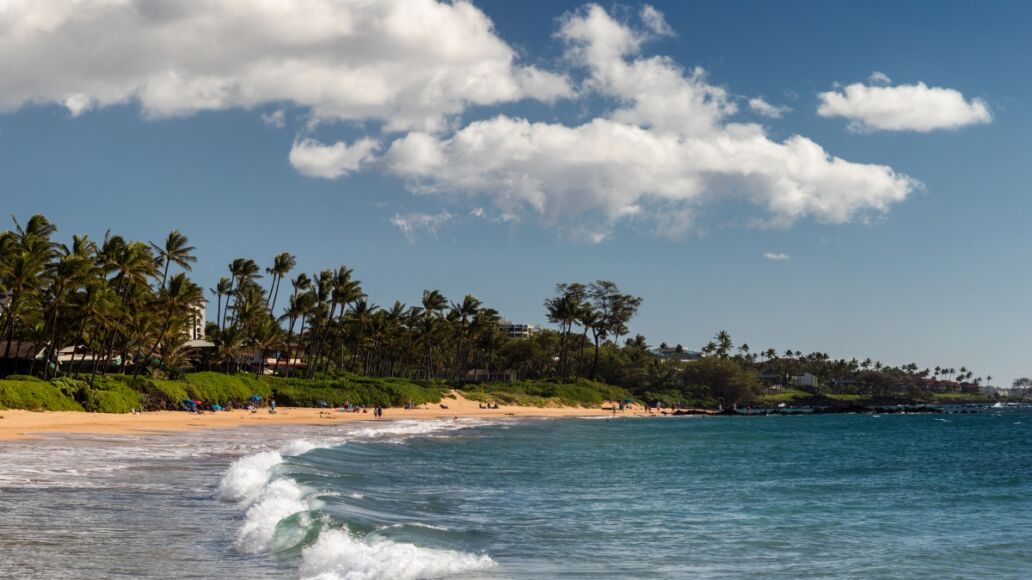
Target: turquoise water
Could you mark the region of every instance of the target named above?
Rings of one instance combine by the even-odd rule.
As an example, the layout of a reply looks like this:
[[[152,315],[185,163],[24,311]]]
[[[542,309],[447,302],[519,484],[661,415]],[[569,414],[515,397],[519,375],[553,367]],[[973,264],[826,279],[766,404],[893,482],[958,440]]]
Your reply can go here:
[[[117,467],[94,476],[50,473],[31,483],[24,473],[9,470],[0,481],[0,517],[13,526],[0,527],[0,568],[17,577],[108,577],[134,573],[158,577],[413,578],[694,578],[719,577],[852,578],[1032,578],[1032,412],[989,409],[977,414],[923,415],[851,415],[589,420],[401,422],[333,429],[298,428],[234,433],[224,446],[201,450],[203,438],[177,442],[172,453],[166,440],[141,438],[129,447],[111,441],[106,464]],[[60,456],[53,449],[77,450],[68,443],[42,442],[0,452],[0,460]],[[50,547],[53,570],[24,555],[31,537]],[[94,534],[89,545],[71,522],[77,510],[91,515]],[[102,556],[108,545],[130,555],[119,565]],[[58,484],[61,477],[78,481],[72,489]],[[69,563],[79,557],[81,576]],[[57,501],[63,513],[47,513]]]

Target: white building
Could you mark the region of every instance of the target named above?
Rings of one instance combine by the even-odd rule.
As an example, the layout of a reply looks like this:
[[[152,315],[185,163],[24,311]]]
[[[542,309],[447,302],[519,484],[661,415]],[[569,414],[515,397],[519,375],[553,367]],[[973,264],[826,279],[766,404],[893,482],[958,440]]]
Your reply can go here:
[[[807,387],[816,388],[818,385],[818,381],[817,377],[809,373],[805,373],[801,375],[791,377],[791,385],[798,387]]]
[[[190,340],[201,340],[205,339],[206,314],[206,300],[204,302],[192,308],[192,312],[190,318],[190,326],[189,328]]]
[[[507,320],[500,321],[500,329],[507,334],[511,338],[528,338],[539,331],[539,327],[532,324],[517,323]]]

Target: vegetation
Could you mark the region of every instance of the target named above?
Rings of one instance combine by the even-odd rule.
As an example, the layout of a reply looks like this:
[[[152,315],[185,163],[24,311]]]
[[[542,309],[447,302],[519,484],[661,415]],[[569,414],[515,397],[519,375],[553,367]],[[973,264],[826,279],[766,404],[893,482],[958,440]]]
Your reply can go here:
[[[0,380],[0,408],[7,408],[37,410],[72,411],[83,411],[83,407],[59,388],[44,381],[33,379],[26,380],[22,379],[16,380]]]
[[[697,353],[662,344],[657,351],[628,329],[643,300],[606,281],[561,283],[544,303],[544,315],[557,329],[510,337],[499,313],[470,294],[452,302],[437,290],[426,289],[417,305],[395,301],[385,308],[372,303],[352,270],[344,265],[314,273],[295,273],[296,257],[280,252],[265,269],[249,257],[232,260],[225,275],[209,290],[216,315],[202,332],[198,324],[206,305],[202,288],[187,276],[197,258],[186,236],[174,230],[159,243],[128,240],[108,232],[100,243],[76,234],[67,245],[55,242],[56,227],[40,214],[0,234],[0,376],[22,374],[0,383],[0,404],[32,408],[69,408],[121,412],[140,406],[174,408],[187,398],[220,403],[277,395],[284,404],[397,404],[436,401],[453,386],[485,401],[591,405],[627,398],[670,406],[725,406],[902,397],[925,400],[978,396],[983,380],[963,366],[919,370],[916,364],[893,367],[869,360],[833,359],[826,354],[770,349],[757,353],[722,330]],[[212,345],[190,341],[204,334]]]

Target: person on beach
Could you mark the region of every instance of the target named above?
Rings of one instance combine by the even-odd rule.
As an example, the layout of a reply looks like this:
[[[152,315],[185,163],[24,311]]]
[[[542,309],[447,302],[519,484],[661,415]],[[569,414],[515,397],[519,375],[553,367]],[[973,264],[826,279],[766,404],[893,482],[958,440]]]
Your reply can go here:
[[[269,413],[272,414],[276,414],[276,403],[274,399],[270,399],[270,404]]]

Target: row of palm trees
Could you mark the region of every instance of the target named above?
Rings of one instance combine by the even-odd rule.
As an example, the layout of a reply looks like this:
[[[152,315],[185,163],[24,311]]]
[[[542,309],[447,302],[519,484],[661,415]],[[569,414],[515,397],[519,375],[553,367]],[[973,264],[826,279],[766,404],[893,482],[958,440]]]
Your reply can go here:
[[[57,228],[42,215],[33,216],[23,225],[15,219],[13,230],[0,232],[0,294],[3,304],[0,319],[3,371],[39,372],[46,378],[57,372],[60,345],[74,345],[69,362],[81,373],[86,366],[91,374],[114,367],[125,373],[131,360],[136,362],[131,372],[139,374],[149,360],[161,360],[168,364],[183,364],[185,351],[182,346],[204,300],[202,290],[185,275],[196,260],[187,238],[175,230],[160,244],[128,240],[108,232],[99,243],[86,236],[73,236],[70,244],[60,244],[52,239]],[[28,370],[19,365],[18,351],[24,351],[27,344],[36,346],[21,357],[30,359]],[[37,370],[36,356],[42,348],[42,363]],[[96,354],[87,359],[87,352]]]
[[[208,331],[216,345],[218,358],[227,370],[239,369],[253,351],[257,356],[257,373],[263,373],[271,357],[274,372],[311,378],[321,373],[353,372],[371,376],[396,376],[427,379],[444,377],[462,379],[471,368],[491,368],[505,340],[497,310],[485,307],[475,296],[467,295],[459,302],[450,302],[437,290],[425,290],[419,305],[409,306],[397,301],[385,309],[369,301],[352,269],[344,266],[310,275],[301,272],[291,279],[282,310],[275,314],[282,283],[297,265],[294,256],[281,253],[265,271],[271,278],[267,289],[260,284],[261,270],[253,260],[237,259],[229,265],[229,276],[220,279],[211,292],[216,300],[216,321]]]
[[[556,375],[564,379],[574,376],[588,376],[593,379],[597,378],[602,345],[609,340],[619,344],[620,338],[628,333],[628,323],[635,315],[642,302],[641,298],[621,292],[615,283],[605,280],[599,280],[589,284],[577,283],[562,283],[557,285],[555,296],[548,299],[544,303],[549,321],[560,327],[560,346],[556,364]],[[590,348],[592,352],[590,370],[586,368],[585,353]],[[574,332],[575,325],[579,327],[578,332]]]
[[[209,290],[216,314],[204,330],[215,351],[199,359],[197,322],[207,305],[202,289],[187,276],[197,258],[186,236],[174,230],[160,243],[133,241],[108,232],[100,242],[74,235],[70,246],[54,241],[57,228],[40,214],[0,235],[0,373],[27,372],[49,377],[62,372],[97,374],[101,372],[168,374],[196,365],[232,372],[248,369],[260,374],[269,370],[288,376],[314,377],[327,373],[353,372],[373,376],[463,380],[471,374],[520,378],[598,376],[605,348],[615,348],[642,300],[621,292],[612,282],[560,284],[557,296],[545,302],[549,318],[562,328],[558,333],[544,331],[525,340],[513,340],[501,325],[501,315],[471,294],[451,302],[438,290],[425,290],[418,305],[395,302],[383,308],[372,302],[350,268],[342,266],[312,274],[296,273],[297,259],[289,253],[277,254],[266,269],[247,257],[232,260],[225,275]],[[27,344],[37,348],[24,353]]]
[[[735,347],[728,331],[720,331],[702,349],[701,354],[726,358],[732,358],[762,375],[785,378],[810,373],[831,389],[847,385],[871,392],[886,388],[903,386],[918,390],[931,388],[958,389],[967,386],[978,388],[985,384],[991,384],[992,376],[976,377],[974,372],[962,366],[958,369],[939,366],[923,369],[915,363],[893,366],[868,358],[834,359],[826,353],[816,352],[804,355],[802,351],[789,349],[781,351],[772,347],[756,353],[745,343]]]

